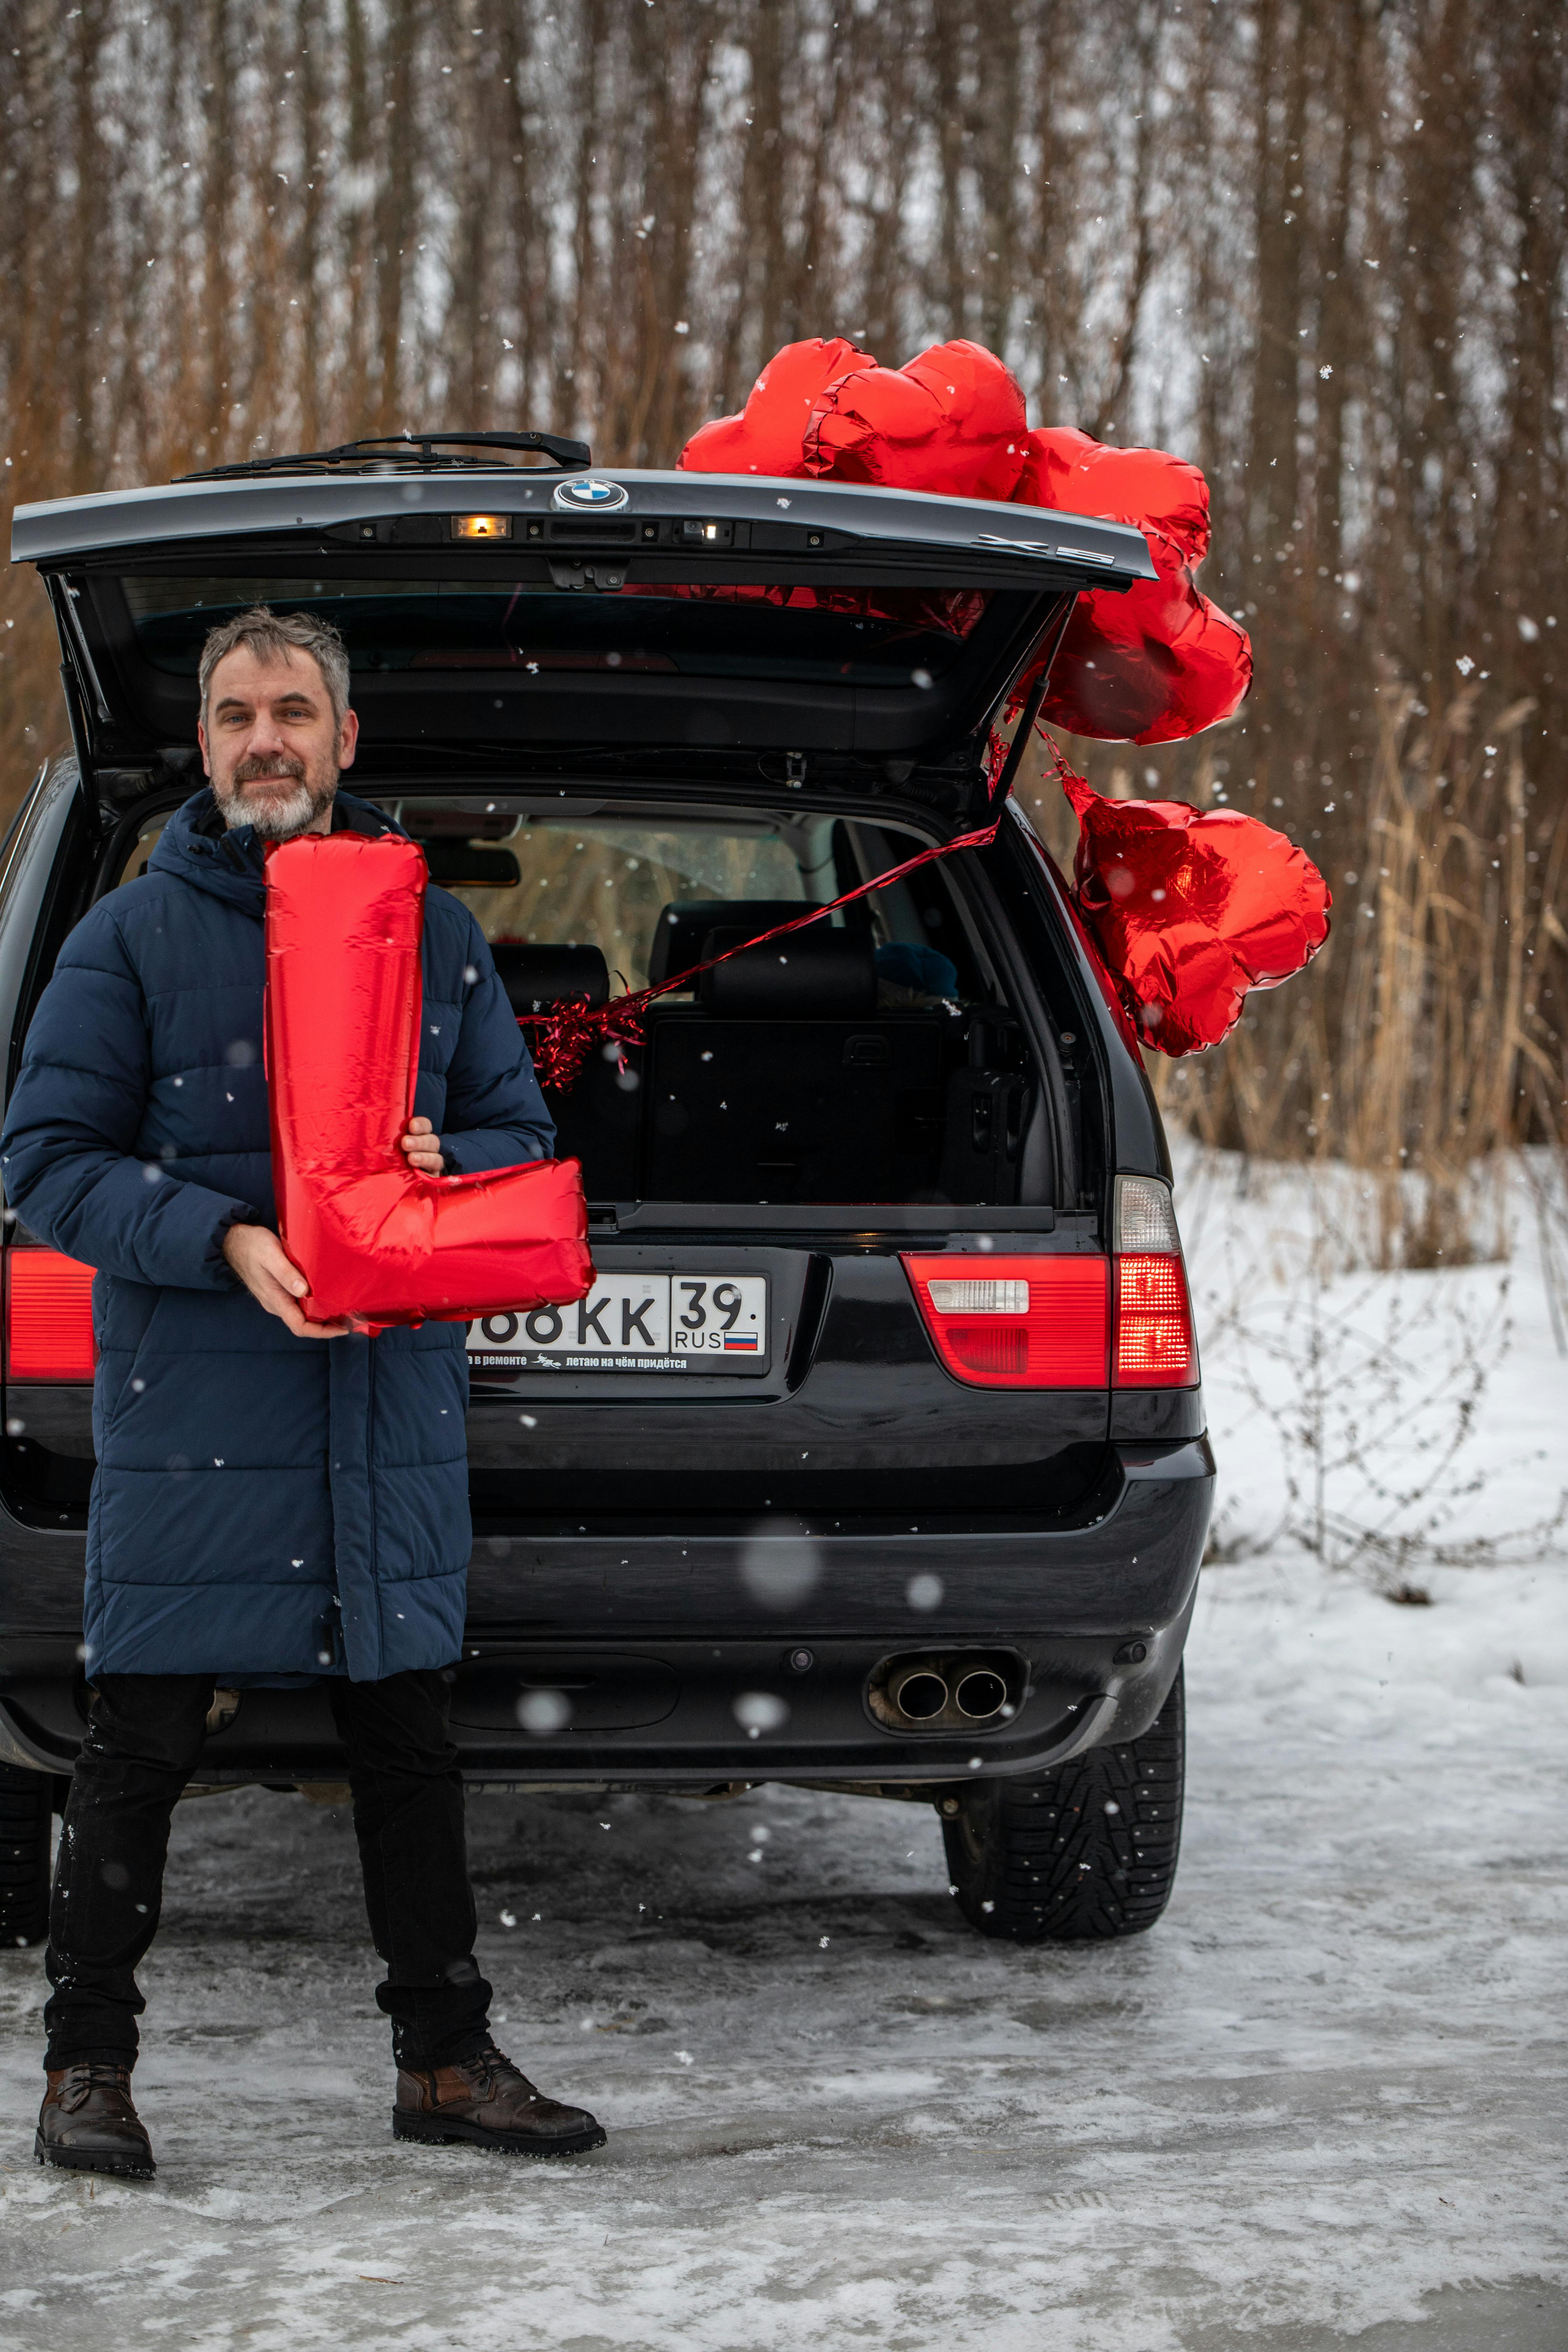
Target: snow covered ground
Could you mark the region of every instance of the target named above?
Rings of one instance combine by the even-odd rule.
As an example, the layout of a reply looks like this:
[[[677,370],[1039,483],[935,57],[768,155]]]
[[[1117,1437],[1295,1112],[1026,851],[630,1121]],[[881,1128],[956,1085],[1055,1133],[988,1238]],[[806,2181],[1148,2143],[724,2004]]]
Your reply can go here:
[[[1568,1391],[1531,1244],[1514,1263],[1507,1348],[1499,1347],[1498,1270],[1308,1283],[1300,1183],[1235,1193],[1234,1171],[1187,1165],[1183,1197],[1214,1331],[1205,1370],[1226,1484],[1223,1560],[1207,1570],[1189,1649],[1190,1813],[1176,1897],[1152,1934],[1109,1948],[1014,1949],[976,1939],[950,1904],[936,1821],[926,1810],[766,1790],[737,1801],[479,1798],[471,1808],[473,1857],[503,2043],[551,2089],[592,2105],[612,2134],[602,2155],[552,2168],[391,2142],[391,2080],[345,1813],[258,1790],[180,1808],[137,2089],[162,2164],[151,2188],[87,2184],[31,2165],[41,1971],[34,1952],[0,1955],[0,2344],[42,2352],[409,2347],[409,2352],[1562,2352],[1568,2340],[1563,2134],[1568,1821],[1568,1577],[1560,1538],[1515,1539],[1490,1563],[1465,1564],[1462,1545],[1550,1519],[1563,1474]],[[1436,1526],[1372,1493],[1352,1434],[1383,1415],[1442,1500]],[[1340,1465],[1305,1491],[1348,1566],[1327,1570],[1279,1533],[1284,1482],[1315,1459]],[[1305,1424],[1288,1345],[1315,1328],[1340,1370]],[[1443,1392],[1489,1364],[1465,1448],[1447,1468]],[[1426,1602],[1391,1602],[1377,1583],[1423,1590]],[[1225,1313],[1243,1286],[1248,1342]]]

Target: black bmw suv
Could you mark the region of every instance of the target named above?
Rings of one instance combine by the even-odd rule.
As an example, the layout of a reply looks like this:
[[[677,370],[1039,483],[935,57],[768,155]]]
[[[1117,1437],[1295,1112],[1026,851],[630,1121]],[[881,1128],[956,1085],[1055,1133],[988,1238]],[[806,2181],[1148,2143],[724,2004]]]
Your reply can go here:
[[[1181,1663],[1214,1486],[1166,1148],[1137,1047],[1052,861],[1013,802],[990,843],[924,864],[771,950],[736,957],[651,1006],[640,1045],[609,1041],[552,1101],[562,1152],[582,1160],[597,1282],[584,1303],[471,1326],[469,1621],[453,1696],[454,1737],[476,1787],[729,1794],[773,1780],[936,1807],[960,1906],[981,1932],[1026,1939],[1122,1936],[1158,1917],[1175,1873],[1184,1766]],[[346,638],[363,732],[353,787],[394,813],[480,922],[520,1017],[656,984],[987,822],[1010,778],[994,746],[1081,592],[1152,575],[1142,536],[1100,520],[851,486],[590,467],[582,446],[523,436],[373,446],[16,510],[13,558],[37,565],[57,614],[75,753],[39,774],[0,853],[0,1024],[13,1079],[29,1020],[66,933],[100,895],[137,885],[163,823],[198,782],[196,656],[210,626],[252,602],[326,615]],[[0,1934],[26,1942],[43,1934],[49,1835],[84,1726],[79,1611],[92,1459],[90,1271],[43,1247],[6,1213],[0,1495]],[[321,1790],[343,1773],[323,1690],[216,1692],[199,1781]]]

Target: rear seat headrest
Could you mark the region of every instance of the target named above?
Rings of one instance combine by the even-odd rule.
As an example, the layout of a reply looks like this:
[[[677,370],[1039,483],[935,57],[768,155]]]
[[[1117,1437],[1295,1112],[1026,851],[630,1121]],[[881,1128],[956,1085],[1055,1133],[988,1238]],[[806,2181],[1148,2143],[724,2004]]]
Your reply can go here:
[[[668,903],[661,911],[650,943],[648,964],[649,984],[658,985],[702,961],[702,941],[714,929],[738,928],[740,938],[750,938],[801,915],[807,902],[801,900],[709,900]]]
[[[799,931],[745,951],[705,974],[700,984],[700,1000],[707,1009],[717,1015],[789,1019],[867,1017],[877,1010],[877,987],[872,940],[867,932],[832,929],[826,919]],[[702,950],[705,958],[742,943],[752,934],[728,928],[710,934]]]
[[[602,1006],[609,998],[609,978],[604,952],[592,945],[502,943],[492,944],[491,954],[514,1013],[529,1013],[558,1003],[585,1000],[592,1006]]]

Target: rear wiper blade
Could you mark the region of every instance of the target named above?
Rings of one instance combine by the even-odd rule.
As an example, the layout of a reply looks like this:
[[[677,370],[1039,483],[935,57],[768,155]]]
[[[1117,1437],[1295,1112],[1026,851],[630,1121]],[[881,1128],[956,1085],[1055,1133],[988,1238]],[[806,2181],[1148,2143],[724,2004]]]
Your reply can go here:
[[[174,478],[179,482],[258,478],[276,474],[345,475],[494,471],[493,464],[485,457],[459,454],[471,449],[503,449],[543,454],[563,471],[585,468],[593,462],[590,444],[552,434],[528,431],[518,433],[496,432],[404,434],[358,439],[324,450],[280,455],[231,463]]]

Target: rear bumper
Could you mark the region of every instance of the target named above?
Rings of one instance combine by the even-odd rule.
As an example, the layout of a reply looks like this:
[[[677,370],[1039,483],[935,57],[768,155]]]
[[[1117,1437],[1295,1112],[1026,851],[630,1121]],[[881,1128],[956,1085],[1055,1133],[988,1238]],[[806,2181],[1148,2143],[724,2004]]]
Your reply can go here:
[[[816,1524],[804,1531],[813,1580],[784,1601],[803,1573],[801,1527],[787,1520],[706,1531],[696,1520],[656,1532],[628,1522],[622,1532],[591,1525],[584,1535],[487,1535],[476,1543],[469,1573],[468,1627],[482,1639],[500,1631],[578,1640],[586,1633],[664,1638],[837,1635],[998,1637],[1008,1626],[1048,1626],[1063,1634],[1121,1634],[1170,1622],[1184,1603],[1200,1563],[1212,1506],[1215,1464],[1206,1435],[1172,1445],[1121,1444],[1110,1449],[1120,1468],[1082,1513],[1058,1526],[910,1514],[909,1520]],[[935,1576],[942,1593],[935,1612],[910,1601],[911,1580]]]
[[[1097,1517],[1061,1528],[933,1522],[804,1530],[771,1522],[747,1530],[481,1536],[471,1562],[468,1629],[455,1689],[453,1735],[467,1779],[483,1784],[709,1788],[745,1780],[829,1781],[898,1791],[1037,1770],[1087,1748],[1141,1734],[1156,1716],[1178,1668],[1211,1513],[1215,1468],[1206,1436],[1174,1445],[1118,1445],[1120,1470]],[[956,1733],[891,1731],[866,1703],[867,1676],[889,1653],[1014,1650],[1025,1665],[1027,1695],[1010,1721]],[[234,1725],[208,1740],[199,1780],[337,1780],[344,1769],[321,1690],[247,1693]],[[0,1699],[0,1760],[68,1772],[80,1736],[80,1707],[66,1676],[46,1673],[36,1644],[8,1641]],[[556,1685],[583,1693],[572,1728],[533,1737],[516,1720],[514,1699],[530,1687]],[[753,1733],[736,1719],[736,1698],[761,1691],[784,1703],[784,1718]]]

